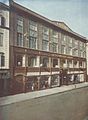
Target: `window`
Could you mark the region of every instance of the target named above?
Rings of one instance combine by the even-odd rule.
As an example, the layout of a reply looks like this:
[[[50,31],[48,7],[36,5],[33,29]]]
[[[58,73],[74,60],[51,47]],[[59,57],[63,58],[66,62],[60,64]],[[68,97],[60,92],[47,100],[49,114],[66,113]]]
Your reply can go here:
[[[72,60],[67,60],[68,68],[73,68],[73,64]]]
[[[19,54],[16,58],[16,65],[18,66],[22,66],[22,56],[20,55]]]
[[[78,49],[78,40],[73,39],[73,45],[74,49]]]
[[[43,29],[41,30],[43,30],[43,34],[42,47],[43,50],[48,51],[49,49],[49,28],[48,28],[44,26],[43,25]]]
[[[3,46],[3,33],[0,33],[0,46]]]
[[[37,47],[37,23],[33,21],[30,20],[29,23],[29,48],[36,49]]]
[[[49,28],[48,28],[44,26],[43,27],[43,34],[48,35],[49,35]]]
[[[0,67],[4,67],[5,65],[5,57],[4,53],[0,53]]]
[[[23,33],[23,18],[22,17],[18,17],[17,20],[17,32],[22,33]]]
[[[19,46],[23,46],[23,18],[19,16],[17,19],[17,45]]]
[[[82,68],[83,66],[83,62],[81,60],[79,63],[79,67]]]
[[[2,16],[0,16],[0,24],[1,26],[5,26],[5,18]]]
[[[57,67],[58,65],[58,59],[53,59],[53,67]]]
[[[41,57],[41,61],[42,67],[48,67],[49,65],[49,58],[45,57]]]
[[[30,35],[29,40],[29,47],[33,49],[36,49],[36,41],[37,41],[36,37],[31,37]]]
[[[78,61],[74,60],[73,64],[75,69],[76,68],[78,67]]]
[[[52,37],[50,43],[50,51],[55,52],[57,52],[58,46],[58,32],[57,32],[53,30],[52,31]]]
[[[29,28],[34,31],[37,31],[37,23],[35,21],[29,20]]]
[[[73,44],[72,45],[73,41],[72,38],[68,36],[68,44],[69,42],[68,46],[71,48]]]
[[[43,50],[48,51],[49,49],[49,42],[45,40],[43,40],[42,44],[42,48]]]
[[[51,86],[53,87],[61,85],[60,84],[60,77],[57,75],[53,75],[51,78]]]
[[[61,68],[66,67],[67,67],[67,64],[65,59],[60,59],[60,66]]]
[[[31,57],[28,57],[28,66],[33,67],[35,67],[37,64],[37,57],[33,56],[29,56]]]
[[[17,33],[17,45],[19,46],[23,46],[23,35],[21,33]]]
[[[61,48],[61,52],[62,54],[66,54],[66,46],[62,45]]]
[[[49,79],[49,76],[41,76],[40,79],[40,89],[45,89],[49,87],[49,81],[48,83]]]
[[[66,39],[67,37],[67,36],[63,34],[61,34],[61,39],[62,45],[65,45],[66,44],[66,40],[68,39]]]
[[[68,55],[72,55],[72,48],[70,47],[66,48],[68,49]]]
[[[73,49],[73,54],[74,56],[78,56],[78,49]]]

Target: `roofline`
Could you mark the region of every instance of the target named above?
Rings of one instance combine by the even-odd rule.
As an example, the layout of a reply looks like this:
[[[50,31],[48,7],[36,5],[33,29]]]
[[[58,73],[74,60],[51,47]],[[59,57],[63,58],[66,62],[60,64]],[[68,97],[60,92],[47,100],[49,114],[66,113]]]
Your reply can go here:
[[[53,24],[52,20],[49,19],[31,10],[17,3],[12,0],[11,0],[10,5],[11,6],[17,7],[18,8],[23,11],[36,17],[46,22],[47,22],[52,25],[58,28],[63,31],[71,34],[84,40],[86,41],[84,42],[88,42],[88,39],[85,37],[84,37],[73,31],[72,32],[70,31],[65,30],[54,23]]]
[[[5,8],[5,9],[9,10],[9,6],[1,2],[0,1],[0,6],[1,8]]]

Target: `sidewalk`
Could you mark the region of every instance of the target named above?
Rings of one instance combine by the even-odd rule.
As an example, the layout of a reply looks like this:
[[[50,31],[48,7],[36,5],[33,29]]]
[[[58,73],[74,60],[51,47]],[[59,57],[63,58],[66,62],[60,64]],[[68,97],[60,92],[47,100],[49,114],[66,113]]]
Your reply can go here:
[[[86,83],[75,84],[66,86],[66,85],[59,87],[49,89],[38,91],[37,91],[26,93],[19,94],[10,96],[2,97],[0,99],[0,106],[6,105],[18,102],[28,100],[35,98],[47,96],[54,94],[56,94],[64,92],[71,90],[78,89],[76,88],[88,87],[88,82],[84,82]]]

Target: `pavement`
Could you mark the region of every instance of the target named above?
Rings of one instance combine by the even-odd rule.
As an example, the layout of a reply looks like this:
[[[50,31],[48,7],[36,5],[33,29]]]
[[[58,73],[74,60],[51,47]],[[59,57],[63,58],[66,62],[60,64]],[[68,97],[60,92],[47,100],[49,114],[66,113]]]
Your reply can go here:
[[[0,98],[0,106],[2,106],[15,103],[18,102],[19,102],[32,99],[35,98],[37,98],[47,96],[60,93],[72,90],[84,87],[88,87],[88,82],[84,82],[84,83],[75,84],[66,86],[66,85],[59,87],[49,89],[38,91],[31,92],[18,94],[16,95],[9,96],[3,97]]]

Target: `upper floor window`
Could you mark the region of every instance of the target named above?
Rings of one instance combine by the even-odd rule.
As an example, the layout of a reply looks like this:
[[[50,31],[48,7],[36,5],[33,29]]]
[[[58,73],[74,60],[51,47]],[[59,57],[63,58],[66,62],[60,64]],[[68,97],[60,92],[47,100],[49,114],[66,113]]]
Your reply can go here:
[[[43,27],[43,34],[48,35],[49,35],[49,28],[44,26]]]
[[[52,30],[51,34],[52,32],[50,43],[50,51],[55,52],[57,52],[58,44],[58,32],[57,32],[53,30]]]
[[[0,46],[3,46],[3,33],[0,33]]]
[[[78,40],[73,39],[73,45],[74,49],[78,49]]]
[[[43,34],[42,38],[43,36],[42,41],[42,48],[43,50],[48,51],[49,49],[49,28],[48,28],[44,26],[43,25],[42,34]]]
[[[30,35],[29,40],[29,48],[36,49],[37,38],[35,37],[31,37]]]
[[[86,44],[85,43],[80,41],[79,44],[80,42],[79,46],[81,51],[85,51],[86,49]]]
[[[22,33],[23,33],[23,18],[19,16],[18,15],[17,22],[17,32]]]
[[[69,42],[68,46],[71,47],[72,47],[73,43],[72,45],[73,41],[72,38],[68,36],[68,44]]]
[[[66,46],[62,45],[61,46],[61,54],[66,54],[67,50],[66,51]]]
[[[67,40],[67,36],[65,34],[61,34],[61,41],[62,45],[65,45]]]
[[[0,16],[0,24],[1,26],[5,26],[5,18],[2,16]]]
[[[19,46],[23,46],[23,18],[19,16],[18,15],[17,22],[17,45]]]
[[[4,67],[5,65],[5,57],[4,53],[0,53],[0,67]]]
[[[34,31],[37,31],[37,22],[30,20],[29,21],[29,28]]]
[[[37,22],[30,20],[29,23],[29,47],[35,49],[37,48]]]

